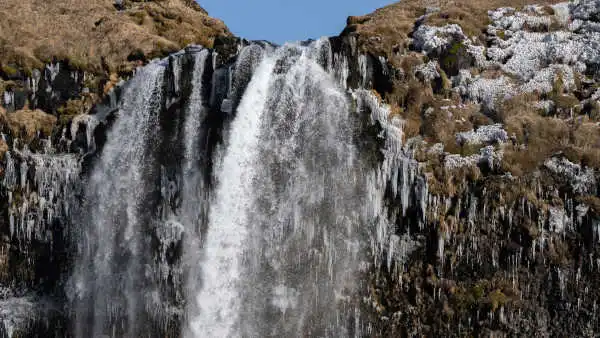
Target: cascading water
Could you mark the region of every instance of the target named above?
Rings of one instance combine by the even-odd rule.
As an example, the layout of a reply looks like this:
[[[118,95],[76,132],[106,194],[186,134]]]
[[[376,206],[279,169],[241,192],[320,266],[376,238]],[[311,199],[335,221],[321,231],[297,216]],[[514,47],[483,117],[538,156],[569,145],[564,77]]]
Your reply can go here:
[[[363,110],[372,110],[374,120],[385,120],[374,106],[363,109],[363,100],[347,91],[348,59],[333,54],[329,40],[323,39],[306,44],[289,44],[279,48],[254,43],[239,50],[236,63],[228,66],[226,73],[214,66],[215,53],[194,47],[140,69],[126,87],[116,121],[85,185],[85,204],[78,214],[82,229],[78,260],[71,282],[75,292],[73,302],[76,336],[165,336],[210,337],[309,336],[336,337],[369,334],[361,314],[360,296],[364,281],[360,278],[369,264],[369,254],[381,255],[390,239],[385,229],[393,226],[376,218],[383,211],[382,198],[390,173],[378,173],[356,145]],[[216,146],[215,132],[223,138],[221,145]]]
[[[92,172],[85,192],[86,206],[81,213],[81,221],[85,226],[81,238],[81,254],[72,282],[77,292],[75,302],[76,336],[135,336],[158,335],[176,332],[184,311],[181,307],[188,290],[198,290],[202,229],[206,227],[208,189],[206,185],[209,162],[207,158],[210,134],[205,71],[209,62],[210,50],[193,47],[188,52],[179,53],[161,61],[156,61],[140,70],[128,86],[123,97],[116,124],[112,127],[102,153]],[[188,83],[183,80],[184,65],[192,63],[191,76]],[[176,160],[170,161],[160,157],[165,145]],[[163,125],[165,118],[173,121],[175,128],[167,132]],[[195,308],[191,302],[188,312]]]
[[[205,257],[202,263],[203,286],[196,299],[200,312],[191,322],[193,337],[264,336],[341,336],[358,335],[348,321],[354,315],[354,308],[346,304],[346,311],[341,311],[341,304],[353,291],[360,260],[361,219],[364,169],[352,141],[354,127],[351,105],[345,92],[336,85],[336,81],[323,67],[330,67],[331,53],[328,42],[322,40],[307,46],[287,45],[265,55],[254,75],[237,110],[221,167],[216,170],[217,188],[210,206],[208,232],[204,245]]]
[[[197,54],[194,63],[192,82],[192,90],[186,110],[183,130],[184,152],[182,167],[182,181],[181,204],[173,218],[182,225],[185,232],[184,249],[184,259],[185,265],[188,269],[188,277],[185,284],[186,292],[186,298],[190,299],[192,293],[199,288],[199,262],[201,258],[201,233],[206,224],[208,201],[208,188],[205,183],[205,179],[207,168],[206,158],[203,158],[205,144],[207,139],[206,130],[203,126],[207,117],[208,109],[203,95],[204,91],[203,80],[205,67],[209,54],[208,50],[204,50]],[[191,301],[187,312],[193,312],[194,305]]]
[[[165,66],[155,61],[138,73],[125,93],[119,113],[119,118],[110,132],[99,162],[87,182],[85,219],[81,220],[84,233],[80,249],[81,255],[74,278],[77,295],[75,302],[76,320],[76,335],[80,337],[119,336],[136,336],[145,313],[144,293],[149,287],[145,275],[150,253],[147,233],[152,225],[153,212],[144,203],[153,192],[149,182],[154,161],[152,155],[153,133],[158,122],[158,113],[161,109],[161,97]]]
[[[272,59],[267,59],[259,67],[240,105],[239,111],[249,112],[239,115],[232,125],[229,146],[221,167],[216,171],[222,173],[219,177],[219,186],[209,212],[209,227],[204,247],[205,257],[202,263],[203,287],[196,300],[201,314],[191,321],[193,335],[224,336],[229,334],[239,315],[240,301],[236,286],[241,283],[242,255],[243,245],[249,229],[244,208],[252,191],[250,185],[256,173],[252,162],[257,160],[256,155],[258,144],[258,131],[265,99],[268,93],[269,79],[274,65]]]

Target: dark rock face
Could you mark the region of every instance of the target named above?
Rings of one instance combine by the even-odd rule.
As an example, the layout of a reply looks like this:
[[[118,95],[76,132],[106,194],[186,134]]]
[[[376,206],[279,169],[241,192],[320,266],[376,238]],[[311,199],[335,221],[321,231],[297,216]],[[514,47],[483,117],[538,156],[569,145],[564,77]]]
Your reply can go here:
[[[29,99],[33,108],[39,108],[48,112],[56,112],[57,108],[65,104],[68,99],[80,97],[84,84],[85,73],[81,71],[74,69],[67,63],[63,62],[55,62],[46,66],[40,78],[36,71],[28,81],[31,85],[30,87],[31,93]]]
[[[23,109],[27,103],[31,109],[40,109],[47,112],[56,114],[59,107],[64,106],[69,99],[79,99],[85,86],[84,81],[85,77],[92,75],[76,69],[69,65],[68,61],[61,61],[55,60],[51,63],[47,64],[43,70],[34,69],[29,76],[19,72],[19,73],[8,78],[11,82],[5,88],[2,102],[5,109],[12,111]]]

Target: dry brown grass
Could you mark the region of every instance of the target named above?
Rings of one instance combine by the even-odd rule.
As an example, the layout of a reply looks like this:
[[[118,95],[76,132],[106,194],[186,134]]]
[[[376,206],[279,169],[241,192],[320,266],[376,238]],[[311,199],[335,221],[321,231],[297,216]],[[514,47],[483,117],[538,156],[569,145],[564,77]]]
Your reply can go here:
[[[562,152],[572,161],[596,168],[600,165],[600,158],[598,150],[594,146],[598,141],[597,135],[599,131],[597,126],[585,126],[594,130],[588,130],[584,133],[580,128],[574,129],[564,120],[553,118],[545,118],[533,115],[511,117],[506,125],[508,133],[516,136],[517,144],[505,147],[503,166],[505,170],[510,172],[514,175],[519,176],[535,171],[546,159],[555,153]],[[573,135],[576,139],[586,137],[591,137],[592,142],[573,142]]]
[[[110,72],[116,72],[127,66],[127,56],[135,50],[140,50],[150,56],[158,56],[181,48],[190,43],[198,43],[210,46],[216,36],[231,35],[222,21],[207,16],[203,10],[186,0],[166,0],[129,3],[128,8],[120,12],[113,7],[113,0],[96,0],[92,1],[78,0],[51,1],[37,0],[3,0],[0,9],[0,59],[3,65],[15,64],[25,69],[38,68],[54,57],[65,58],[78,67],[97,72],[102,71],[101,57],[104,57]]]
[[[0,121],[11,133],[14,137],[18,137],[28,142],[37,136],[38,132],[40,132],[46,137],[51,135],[57,122],[57,118],[40,110],[30,110],[26,109],[17,111],[12,113],[8,113],[3,109],[0,108]]]
[[[600,168],[600,128],[597,123],[591,122],[585,117],[581,118],[576,122],[558,118],[542,116],[540,111],[532,105],[539,99],[535,94],[522,94],[505,101],[498,112],[498,119],[504,124],[508,134],[515,137],[516,145],[506,145],[504,151],[503,168],[514,175],[519,176],[535,171],[548,157],[555,153],[563,152],[571,161],[595,168]]]
[[[456,139],[456,134],[470,130],[474,127],[471,121],[471,117],[479,113],[479,106],[473,104],[455,108],[442,109],[443,106],[457,105],[457,102],[446,100],[438,100],[432,102],[430,113],[424,116],[423,125],[421,131],[427,141],[431,143],[443,143],[446,151],[452,153],[459,154],[463,154],[466,149],[457,144]]]
[[[590,122],[584,118],[581,122],[576,124],[573,128],[571,135],[571,144],[568,150],[571,155],[571,160],[574,161],[581,162],[583,165],[598,169],[600,169],[600,125],[595,122]]]
[[[394,90],[386,96],[386,101],[389,102],[392,108],[392,113],[400,115],[405,120],[404,131],[405,137],[410,138],[420,134],[422,125],[422,112],[423,106],[433,100],[434,94],[430,87],[413,78],[407,81],[397,81],[394,86]]]
[[[600,198],[591,195],[587,195],[585,196],[581,196],[577,198],[578,203],[583,203],[589,206],[591,210],[596,216],[600,216]]]
[[[535,4],[545,5],[557,3],[561,0],[442,0],[425,2],[421,0],[404,0],[380,9],[360,20],[350,21],[348,32],[356,32],[363,50],[367,50],[374,54],[390,56],[396,53],[401,53],[405,50],[407,37],[413,29],[416,19],[425,13],[427,7],[440,7],[440,12],[431,15],[426,22],[431,25],[444,25],[450,23],[459,24],[467,34],[477,37],[481,34],[488,24],[488,10],[503,7],[510,7],[521,8],[526,5]]]
[[[5,158],[4,157],[4,156],[9,149],[8,145],[4,139],[0,139],[0,160]]]
[[[518,176],[534,171],[541,164],[550,156],[554,153],[561,151],[569,145],[569,138],[570,128],[566,121],[555,118],[545,118],[538,115],[528,114],[511,116],[506,122],[506,129],[509,134],[516,136],[517,145],[506,147],[503,161],[506,170]]]
[[[439,12],[433,14],[426,20],[426,24],[437,26],[443,26],[447,24],[457,24],[461,26],[463,30],[463,32],[469,36],[473,36],[477,37],[482,34],[483,31],[489,22],[487,12],[485,13],[470,12],[472,6],[463,4],[461,7],[449,7]]]
[[[507,100],[503,101],[500,105],[495,117],[499,121],[497,122],[506,123],[511,118],[515,116],[522,115],[538,115],[542,112],[531,104],[539,100],[539,95],[532,93],[524,93],[512,97]]]
[[[477,126],[492,123],[490,119],[481,114],[479,105],[473,104],[462,105],[458,98],[448,99],[443,96],[434,94],[430,84],[421,82],[413,78],[405,82],[399,82],[395,84],[393,92],[386,96],[386,100],[391,103],[392,112],[405,120],[404,129],[405,137],[409,138],[420,135],[429,143],[443,143],[447,152],[462,153],[464,149],[457,144],[455,137],[456,133],[467,131]]]
[[[430,192],[435,195],[452,197],[463,193],[468,187],[470,183],[478,181],[482,176],[481,170],[476,166],[466,166],[452,169],[444,167],[444,163],[437,158],[430,158],[428,162],[427,175],[426,175]]]

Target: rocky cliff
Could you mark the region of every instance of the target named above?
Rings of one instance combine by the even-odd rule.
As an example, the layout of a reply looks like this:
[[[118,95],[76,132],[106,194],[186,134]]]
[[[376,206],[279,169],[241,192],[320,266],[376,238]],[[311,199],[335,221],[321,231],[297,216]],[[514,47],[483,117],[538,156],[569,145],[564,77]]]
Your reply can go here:
[[[179,50],[189,44],[200,44],[212,48],[214,41],[231,36],[226,26],[219,20],[211,18],[195,1],[111,1],[65,1],[58,3],[39,1],[18,1],[6,0],[0,12],[0,91],[4,92],[3,108],[11,111],[23,109],[38,109],[57,116],[62,125],[76,115],[86,113],[120,81],[131,76],[136,68],[143,65],[153,58],[162,57]]]
[[[380,60],[390,75],[373,86],[390,107],[390,113],[402,122],[405,153],[412,159],[398,172],[392,172],[392,188],[398,183],[402,188],[388,192],[389,211],[396,220],[389,248],[381,248],[389,255],[402,255],[402,261],[384,261],[373,272],[370,299],[381,322],[377,333],[385,336],[444,335],[494,335],[591,336],[597,333],[596,311],[598,296],[591,287],[598,279],[598,174],[600,154],[599,96],[598,1],[533,4],[501,1],[439,2],[426,6],[416,1],[403,1],[362,17],[350,17],[343,35],[356,41],[358,49]],[[417,186],[415,176],[428,182],[425,194]]]
[[[525,1],[441,1],[428,3],[406,0],[361,17],[350,17],[342,35],[329,39],[331,58],[323,63],[349,94],[362,121],[356,142],[361,153],[378,172],[373,182],[381,201],[369,223],[373,230],[368,265],[356,279],[363,281],[354,299],[362,315],[365,336],[559,335],[595,336],[599,330],[596,311],[599,295],[593,284],[599,280],[600,203],[598,186],[600,163],[600,1],[589,0],[566,3]],[[220,144],[252,75],[254,53],[238,55],[239,50],[251,43],[233,38],[222,22],[211,18],[194,2],[180,0],[152,1],[68,1],[60,4],[11,0],[0,11],[0,76],[3,170],[1,202],[0,316],[6,336],[69,336],[75,334],[72,276],[83,229],[78,226],[89,169],[98,165],[100,152],[121,106],[120,101],[137,68],[192,44],[214,47],[204,68],[205,95],[210,111],[203,159],[210,159]],[[190,47],[161,61],[167,66],[160,92],[161,145],[157,146],[161,166],[174,190],[153,199],[157,211],[178,204],[179,150],[184,110],[191,103],[192,74],[198,47]],[[167,281],[158,288],[164,308],[143,312],[148,325],[147,335],[180,336],[183,301],[175,273],[181,258],[179,239],[166,238],[164,244],[157,233],[155,241],[157,271],[166,271]],[[127,328],[116,323],[118,336]],[[285,72],[284,62],[276,71]]]

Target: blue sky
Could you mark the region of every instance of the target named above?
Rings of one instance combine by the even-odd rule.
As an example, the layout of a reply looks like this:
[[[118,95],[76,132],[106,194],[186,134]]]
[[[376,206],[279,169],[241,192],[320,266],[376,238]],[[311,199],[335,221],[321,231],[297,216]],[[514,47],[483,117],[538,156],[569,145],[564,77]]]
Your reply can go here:
[[[293,41],[337,35],[344,29],[347,16],[352,15],[363,15],[369,13],[378,8],[394,2],[393,0],[386,1],[382,0],[198,0],[201,6],[207,10],[212,17],[221,18],[235,35],[252,40],[266,40],[280,44],[286,41]]]

